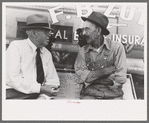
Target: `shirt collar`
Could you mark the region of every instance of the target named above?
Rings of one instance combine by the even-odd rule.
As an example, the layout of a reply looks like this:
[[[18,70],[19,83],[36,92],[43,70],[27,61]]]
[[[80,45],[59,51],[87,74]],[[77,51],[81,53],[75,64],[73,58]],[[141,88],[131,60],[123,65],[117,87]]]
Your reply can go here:
[[[85,47],[85,51],[86,53],[90,51],[88,50],[96,51],[100,50],[98,49],[104,46],[105,44],[105,46],[109,51],[110,49],[110,40],[108,38],[104,37],[104,42],[102,46],[97,49],[96,49],[89,44],[88,43]]]
[[[111,49],[110,44],[111,44],[111,40],[105,37],[104,38],[104,44],[109,51]]]
[[[27,41],[31,48],[32,48],[33,52],[35,52],[37,48],[28,37],[27,40]],[[40,48],[40,52],[43,53],[43,48]]]

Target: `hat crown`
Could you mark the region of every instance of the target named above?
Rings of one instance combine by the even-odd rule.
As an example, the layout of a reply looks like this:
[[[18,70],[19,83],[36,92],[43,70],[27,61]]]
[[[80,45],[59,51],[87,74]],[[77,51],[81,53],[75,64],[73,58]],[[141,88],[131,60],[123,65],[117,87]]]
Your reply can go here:
[[[48,25],[48,18],[45,16],[37,14],[33,14],[35,15],[31,15],[27,17],[26,22],[27,25],[31,24],[42,23],[47,23]]]
[[[104,15],[98,12],[92,12],[92,14],[87,18],[89,18],[96,21],[96,23],[101,25],[105,28],[106,28],[109,22],[108,18]]]
[[[98,12],[94,12],[87,18],[93,19],[94,20],[105,28],[106,28],[109,22],[108,18],[104,15]]]
[[[26,19],[26,25],[19,28],[26,30],[31,29],[41,29],[54,30],[50,27],[51,25],[50,24],[47,16],[38,14],[32,14],[34,15],[29,15]]]
[[[109,22],[108,18],[103,14],[99,12],[93,12],[87,17],[89,18],[83,17],[82,18],[85,22],[86,20],[91,22],[99,26],[99,28],[100,26],[102,30],[104,35],[108,35],[110,33],[107,29],[107,26]]]

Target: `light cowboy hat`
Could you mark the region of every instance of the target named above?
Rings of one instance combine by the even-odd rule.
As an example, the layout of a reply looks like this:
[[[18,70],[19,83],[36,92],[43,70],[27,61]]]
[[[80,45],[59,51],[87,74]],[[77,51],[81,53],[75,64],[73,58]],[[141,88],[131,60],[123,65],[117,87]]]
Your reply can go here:
[[[26,26],[23,26],[19,28],[26,30],[29,29],[42,29],[53,30],[55,29],[50,28],[49,21],[48,22],[48,17],[47,17],[43,15],[37,14],[32,14],[34,15],[29,15],[26,19]]]
[[[108,18],[104,15],[99,12],[92,12],[89,16],[88,18],[84,17],[81,17],[83,21],[87,21],[86,20],[91,22],[99,26],[100,27],[101,27],[103,34],[104,35],[108,35],[110,33],[107,29],[107,26],[109,22]]]

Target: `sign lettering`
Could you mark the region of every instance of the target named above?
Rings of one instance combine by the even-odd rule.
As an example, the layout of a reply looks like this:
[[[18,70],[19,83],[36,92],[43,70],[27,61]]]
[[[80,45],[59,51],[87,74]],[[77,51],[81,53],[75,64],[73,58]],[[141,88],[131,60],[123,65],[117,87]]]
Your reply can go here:
[[[68,42],[72,42],[72,33],[73,29],[72,31],[73,27],[68,26],[56,25],[51,25],[51,26],[55,31],[54,35],[55,33],[54,37],[58,40],[56,41]]]
[[[120,14],[121,19],[129,21],[133,19],[136,9],[137,8],[130,6],[124,5],[121,7]],[[86,16],[90,15],[92,11],[92,10],[90,5],[85,5],[87,6],[83,7],[80,5],[76,5],[77,15],[77,17]],[[61,8],[63,8],[63,6],[59,6],[54,8],[48,9],[48,10],[50,13],[52,20],[53,24],[59,22],[57,18],[57,16],[63,14],[63,11],[62,11],[55,13],[55,10],[57,10]],[[108,17],[116,18],[115,17],[117,16],[115,15],[111,15],[110,13],[114,10],[112,9],[116,6],[112,5],[109,5],[104,14]],[[144,15],[143,13],[145,13],[141,10],[137,10],[140,12],[141,12],[140,18],[139,19],[137,23],[141,25],[143,25],[144,17],[143,19]],[[82,10],[86,10],[88,12],[85,14],[83,14]],[[129,14],[128,12],[129,9]]]

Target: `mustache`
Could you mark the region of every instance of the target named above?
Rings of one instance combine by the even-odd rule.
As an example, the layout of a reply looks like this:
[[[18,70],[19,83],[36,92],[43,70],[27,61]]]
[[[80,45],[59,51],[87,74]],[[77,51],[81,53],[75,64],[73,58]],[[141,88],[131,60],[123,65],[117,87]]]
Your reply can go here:
[[[76,30],[79,38],[82,39],[86,39],[90,37],[87,35],[83,35],[83,28],[79,28]]]
[[[79,40],[78,45],[81,47],[87,44],[87,40],[89,37],[90,36],[83,35],[79,35],[78,40],[78,42]]]
[[[89,39],[89,36],[85,35],[83,35],[83,29],[82,28],[78,28],[76,31],[78,35],[78,42],[79,40],[78,45],[81,47],[87,44],[87,40]]]
[[[81,35],[80,34],[79,39],[84,40],[85,40],[90,37],[86,35]]]
[[[84,38],[87,39],[90,37],[86,35],[85,34]]]

